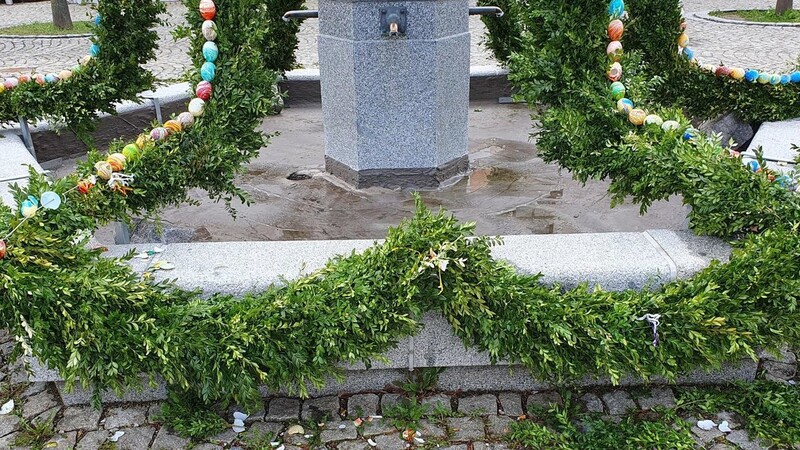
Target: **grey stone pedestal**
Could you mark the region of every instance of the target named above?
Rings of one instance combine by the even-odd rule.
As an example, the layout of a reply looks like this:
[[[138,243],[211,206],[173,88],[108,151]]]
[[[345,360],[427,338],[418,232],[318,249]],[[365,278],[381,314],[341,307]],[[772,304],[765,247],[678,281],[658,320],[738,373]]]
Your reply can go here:
[[[368,0],[319,0],[319,40],[320,72],[325,133],[326,169],[359,189],[374,186],[416,188],[436,188],[444,181],[468,170],[467,144],[470,42],[467,0],[419,0],[394,3]],[[383,36],[381,30],[381,10],[393,6],[406,7],[407,26],[405,35],[393,37]]]

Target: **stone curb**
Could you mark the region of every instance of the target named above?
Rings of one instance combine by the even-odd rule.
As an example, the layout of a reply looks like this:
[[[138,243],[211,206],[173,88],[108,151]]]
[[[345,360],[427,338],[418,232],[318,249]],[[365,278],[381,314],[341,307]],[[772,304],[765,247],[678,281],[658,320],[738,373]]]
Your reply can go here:
[[[751,26],[770,27],[800,27],[800,23],[784,22],[756,22],[732,19],[728,19],[712,16],[707,12],[696,12],[692,14],[692,17],[702,20],[726,24]],[[733,12],[738,10],[720,10],[720,12]]]
[[[62,39],[85,38],[90,38],[95,35],[92,33],[84,33],[80,34],[53,35],[0,35],[0,39],[24,39],[28,40],[45,39]]]

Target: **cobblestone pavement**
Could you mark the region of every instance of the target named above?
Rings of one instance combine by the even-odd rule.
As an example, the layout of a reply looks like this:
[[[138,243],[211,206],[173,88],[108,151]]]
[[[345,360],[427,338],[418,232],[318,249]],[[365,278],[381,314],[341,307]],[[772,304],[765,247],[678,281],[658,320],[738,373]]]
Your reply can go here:
[[[192,448],[196,450],[289,450],[312,449],[345,450],[403,450],[413,448],[459,450],[504,450],[511,447],[502,442],[512,422],[522,420],[539,420],[537,411],[564,404],[566,398],[554,391],[515,392],[509,391],[476,393],[440,392],[427,395],[419,402],[428,409],[406,441],[390,419],[382,417],[405,398],[399,391],[370,392],[304,399],[268,396],[259,411],[250,411],[246,418],[236,416],[243,411],[232,408],[227,411],[227,420],[233,426],[237,418],[244,422],[244,431],[229,428],[207,440],[196,443],[181,437],[160,422],[161,402],[106,404],[99,410],[89,406],[65,406],[54,383],[26,383],[26,373],[19,364],[9,364],[8,356],[14,344],[13,338],[0,329],[0,406],[14,398],[15,405],[11,414],[0,414],[0,449],[31,450],[14,444],[18,436],[27,433],[25,424],[53,420],[47,443],[38,448],[61,450],[169,450]],[[618,424],[625,416],[645,417],[656,407],[673,408],[676,404],[676,391],[669,387],[616,388],[575,391],[569,394],[573,401],[583,412]],[[766,450],[768,445],[747,435],[743,418],[726,410],[700,417],[680,416],[689,424],[698,449],[723,450],[727,449]],[[794,353],[784,351],[782,355],[762,362],[761,370],[776,381],[797,380],[797,359]],[[715,421],[715,426],[727,421],[731,430],[715,428],[705,430],[698,428],[698,419]]]
[[[779,70],[798,60],[800,53],[800,28],[761,27],[718,23],[692,18],[690,13],[715,9],[746,8],[765,8],[774,6],[774,0],[692,0],[684,2],[689,24],[688,31],[698,55],[704,62],[746,66],[767,70]],[[71,66],[88,51],[89,38],[30,39],[8,38],[0,41],[0,69],[17,67],[34,69],[41,72],[55,71]],[[175,42],[169,34],[171,27],[161,27],[157,30],[162,38],[156,61],[147,66],[159,79],[166,80],[178,78],[189,64],[185,40]],[[0,5],[0,28],[25,23],[50,20],[49,2],[15,4],[11,6]],[[316,20],[306,20],[301,28],[298,55],[298,64],[309,68],[318,67],[317,40],[318,25]],[[496,64],[493,58],[481,45],[486,30],[478,17],[470,17],[470,28],[472,39],[471,65],[489,65]],[[184,7],[178,3],[169,3],[167,20],[173,25],[183,22]],[[91,15],[88,6],[71,5],[73,19],[80,20]],[[316,8],[316,0],[307,3],[309,8]]]

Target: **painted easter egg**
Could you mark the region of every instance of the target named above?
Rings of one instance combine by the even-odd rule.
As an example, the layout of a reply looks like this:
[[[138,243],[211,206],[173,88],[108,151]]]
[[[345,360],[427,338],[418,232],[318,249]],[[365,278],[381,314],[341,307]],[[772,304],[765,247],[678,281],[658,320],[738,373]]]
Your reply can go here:
[[[779,84],[781,80],[781,76],[777,74],[771,74],[770,77],[770,81],[769,79],[770,84],[775,85]]]
[[[177,119],[180,123],[184,129],[192,126],[194,122],[194,116],[189,112],[182,112],[182,113],[178,115]]]
[[[45,76],[41,74],[35,74],[33,77],[34,81],[38,84],[40,85],[44,85],[46,83]]]
[[[682,31],[686,30],[687,26],[687,24],[684,19],[680,24],[679,28],[680,28],[681,32]]]
[[[693,50],[690,48],[687,47],[683,49],[683,55],[686,59],[690,61],[694,60],[694,50]]]
[[[4,84],[0,84],[0,93],[1,93],[5,92],[6,88],[5,88]]]
[[[646,116],[644,121],[645,125],[650,125],[661,126],[664,122],[662,118],[659,116],[655,114],[651,114]]]
[[[775,182],[782,187],[786,188],[790,186],[792,182],[791,178],[785,175],[781,175],[775,179]]]
[[[766,84],[770,82],[770,78],[771,78],[770,74],[761,72],[763,73],[758,73],[757,81],[761,84]]]
[[[678,42],[679,47],[686,47],[689,43],[689,39],[688,34],[684,33],[679,36],[677,43]]]
[[[692,128],[689,128],[685,130],[683,137],[684,140],[689,141],[695,139],[697,132],[698,131]]]
[[[196,98],[191,100],[188,106],[188,110],[194,117],[198,117],[203,115],[205,107],[205,103],[201,98]]]
[[[612,96],[616,101],[624,97],[626,92],[625,86],[620,82],[615,82],[611,84],[610,89]]]
[[[722,77],[726,77],[730,75],[732,70],[728,67],[724,66],[720,66],[716,69],[715,74],[718,76]]]
[[[99,26],[101,22],[102,19],[100,14],[97,14],[94,19],[94,22],[95,26]]]
[[[19,83],[28,83],[28,82],[32,81],[32,79],[30,75],[24,74],[22,76],[21,74],[18,78]]]
[[[201,0],[199,4],[199,10],[203,19],[210,20],[214,18],[216,14],[216,6],[212,0]]]
[[[72,71],[66,69],[59,72],[58,77],[63,80],[65,79],[69,79],[73,75]]]
[[[159,141],[165,139],[168,135],[169,133],[167,129],[162,127],[157,127],[150,131],[150,138],[154,141]]]
[[[135,161],[139,156],[139,148],[136,144],[130,143],[123,147],[122,153],[127,161]]]
[[[624,33],[624,25],[622,21],[617,18],[609,23],[607,31],[608,37],[613,41],[620,41]]]
[[[623,53],[623,47],[620,41],[611,41],[607,47],[607,55],[614,61],[619,61]]]
[[[740,80],[744,79],[745,75],[745,70],[741,68],[736,67],[731,69],[731,73],[730,76],[736,80]]]
[[[62,199],[60,195],[53,191],[47,191],[42,193],[41,198],[41,203],[42,207],[46,209],[53,210],[58,209],[62,203]]]
[[[214,21],[210,20],[203,21],[201,28],[202,34],[207,41],[215,41],[217,37],[216,25]]]
[[[0,260],[5,259],[7,252],[7,248],[6,244],[4,240],[0,240]]]
[[[16,87],[19,83],[18,79],[14,77],[10,77],[5,79],[4,80],[3,85],[5,89],[12,89]]]
[[[201,67],[200,73],[203,80],[210,82],[214,80],[216,72],[216,67],[214,63],[209,62],[205,62]]]
[[[168,130],[171,134],[178,133],[182,130],[182,127],[179,121],[172,119],[174,120],[168,120],[168,121],[164,123],[164,128]]]
[[[152,141],[149,135],[150,134],[143,133],[138,136],[136,141],[136,145],[140,150],[144,150],[145,146],[151,142]]]
[[[54,83],[58,81],[59,81],[59,76],[53,73],[51,73],[46,75],[45,76],[45,81],[48,83]]]
[[[716,72],[717,66],[716,66],[712,64],[703,64],[699,67],[703,70],[709,72],[713,74]]]
[[[759,165],[758,161],[752,160],[747,163],[747,167],[753,172],[758,172],[760,169],[760,163]]]
[[[758,80],[759,73],[757,70],[749,69],[745,71],[745,79],[750,82],[754,82]]]
[[[196,93],[197,97],[207,102],[211,97],[212,91],[213,89],[211,84],[207,81],[202,81],[198,83],[196,89]]]
[[[619,112],[623,112],[627,114],[634,108],[634,104],[631,100],[626,98],[623,98],[617,101],[617,109]]]
[[[77,183],[77,188],[78,192],[84,195],[88,194],[93,186],[95,185],[88,180],[82,180]]]
[[[791,80],[791,76],[787,74],[785,74],[780,76],[780,84],[784,84],[783,85],[789,84],[790,80]]]
[[[618,62],[614,62],[611,66],[607,74],[608,78],[612,81],[620,81],[622,74],[622,65]]]
[[[677,121],[669,120],[664,122],[663,123],[661,127],[663,131],[672,131],[677,130],[680,126],[680,125]]]
[[[106,180],[110,179],[113,172],[112,166],[106,161],[98,161],[94,166],[99,177]]]
[[[125,156],[121,153],[113,153],[107,157],[107,161],[110,165],[114,172],[119,172],[124,170],[127,160]]]
[[[207,62],[215,62],[219,54],[219,50],[217,46],[214,42],[208,41],[203,45],[202,52],[203,56]]]
[[[38,210],[38,201],[36,202],[32,201],[29,196],[29,199],[22,202],[20,208],[20,212],[23,217],[28,218],[35,216]]]
[[[617,18],[621,18],[625,11],[625,6],[623,0],[611,0],[608,9],[608,13],[610,17]]]
[[[92,57],[96,57],[99,55],[100,49],[99,45],[95,43],[93,43],[90,47],[90,54]]]
[[[792,73],[790,77],[790,81],[793,83],[800,83],[800,71],[796,71]]]
[[[80,63],[81,65],[85,65],[89,63],[92,59],[92,56],[90,55],[86,55],[81,58]]]
[[[646,111],[636,108],[638,109],[633,109],[629,112],[628,117],[629,121],[634,125],[639,126],[643,124],[647,115]]]

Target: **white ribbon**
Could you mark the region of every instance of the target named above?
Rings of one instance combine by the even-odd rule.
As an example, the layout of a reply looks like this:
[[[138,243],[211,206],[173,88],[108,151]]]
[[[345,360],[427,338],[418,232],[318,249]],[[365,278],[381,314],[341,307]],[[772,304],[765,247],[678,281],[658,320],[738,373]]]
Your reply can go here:
[[[129,186],[134,180],[134,174],[126,174],[117,172],[113,172],[111,176],[108,181],[108,186],[113,189],[119,185],[125,187]]]
[[[659,342],[658,326],[660,325],[661,314],[646,314],[645,315],[637,318],[636,320],[641,321],[647,321],[651,326],[653,334],[653,346],[656,347],[658,346]]]

